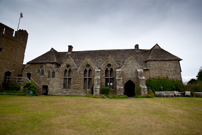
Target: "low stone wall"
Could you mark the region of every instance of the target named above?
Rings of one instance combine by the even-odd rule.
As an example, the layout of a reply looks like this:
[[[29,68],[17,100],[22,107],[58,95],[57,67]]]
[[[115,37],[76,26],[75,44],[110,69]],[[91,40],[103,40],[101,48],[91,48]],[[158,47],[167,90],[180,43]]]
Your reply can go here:
[[[182,96],[180,92],[176,91],[155,91],[155,95],[158,97],[181,97]]]

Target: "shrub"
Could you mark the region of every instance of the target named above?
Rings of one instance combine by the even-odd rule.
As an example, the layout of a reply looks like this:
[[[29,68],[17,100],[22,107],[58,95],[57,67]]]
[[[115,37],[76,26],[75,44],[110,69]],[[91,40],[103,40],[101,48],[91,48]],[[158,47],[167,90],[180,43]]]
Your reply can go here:
[[[118,97],[119,99],[128,98],[128,96],[127,95],[123,95]]]
[[[136,91],[136,95],[141,95],[141,86],[138,86],[137,90]]]
[[[24,96],[29,95],[29,93],[24,91],[23,92],[17,91],[0,91],[0,95],[11,95]]]
[[[109,87],[102,87],[101,92],[103,94],[108,95],[110,92],[111,91]]]
[[[93,97],[93,95],[91,94],[87,94],[86,97]]]
[[[23,86],[23,88],[28,90],[28,91],[32,90],[33,91],[33,95],[37,95],[36,90],[37,89],[34,83],[35,82],[30,81],[32,82],[26,82]]]
[[[17,82],[12,82],[9,86],[9,90],[14,90],[19,91],[20,89],[20,87]]]
[[[158,91],[179,91],[179,88],[182,83],[181,81],[177,80],[171,80],[168,78],[151,78],[147,80],[146,83],[147,87],[153,91],[153,92]]]
[[[146,94],[144,95],[136,95],[135,98],[154,98],[155,97],[153,92],[151,93]]]
[[[106,98],[106,96],[102,94],[101,94],[97,97],[102,98]]]

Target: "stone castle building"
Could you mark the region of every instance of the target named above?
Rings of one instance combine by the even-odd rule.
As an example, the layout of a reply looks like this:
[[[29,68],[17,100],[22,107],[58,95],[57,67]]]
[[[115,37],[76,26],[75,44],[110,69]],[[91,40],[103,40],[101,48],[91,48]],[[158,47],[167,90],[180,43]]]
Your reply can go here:
[[[73,46],[69,45],[68,51],[64,52],[58,52],[53,48],[49,51],[42,55],[34,59],[27,63],[25,67],[23,72],[23,76],[27,76],[32,78],[37,84],[41,89],[42,94],[59,95],[83,95],[90,94],[99,95],[102,87],[107,86],[111,88],[112,93],[119,95],[123,95],[134,96],[136,90],[138,86],[142,87],[141,93],[146,95],[147,91],[147,87],[145,85],[145,80],[152,77],[168,77],[171,79],[181,80],[181,70],[180,63],[181,59],[174,55],[161,48],[157,43],[150,49],[139,49],[139,45],[135,45],[134,49],[106,50],[84,51],[73,51]]]
[[[11,77],[17,76],[22,78],[23,68],[24,55],[25,51],[28,37],[28,33],[24,30],[13,31],[15,30],[1,23],[0,24],[0,85],[0,89],[3,87],[7,87],[4,85],[10,78]]]
[[[136,92],[137,87],[141,85],[142,91],[141,89],[142,94],[147,94],[147,88],[145,84],[145,80],[152,77],[167,77],[171,79],[181,80],[181,70],[180,63],[181,59],[163,49],[157,44],[150,49],[139,49],[139,45],[135,45],[134,49],[101,50],[89,51],[73,51],[73,46],[69,45],[68,51],[63,52],[59,52],[52,48],[51,50],[40,56],[32,60],[23,66],[24,55],[28,37],[28,33],[24,30],[15,31],[11,28],[1,23],[0,24],[0,89],[2,88],[6,89],[5,84],[12,78],[23,79],[34,82],[36,85],[40,94],[61,95],[83,95],[90,94],[99,95],[102,87],[107,86],[111,88],[112,93],[119,95],[123,95],[134,96]]]

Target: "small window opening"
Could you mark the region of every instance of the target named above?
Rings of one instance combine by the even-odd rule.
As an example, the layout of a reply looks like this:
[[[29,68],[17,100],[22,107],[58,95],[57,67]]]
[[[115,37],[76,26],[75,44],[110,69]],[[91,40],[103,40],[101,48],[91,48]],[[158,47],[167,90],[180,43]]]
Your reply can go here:
[[[48,78],[50,78],[50,71],[48,71]]]
[[[44,76],[44,69],[42,69],[41,72],[41,76]]]
[[[55,72],[53,70],[52,74],[52,78],[55,78]]]

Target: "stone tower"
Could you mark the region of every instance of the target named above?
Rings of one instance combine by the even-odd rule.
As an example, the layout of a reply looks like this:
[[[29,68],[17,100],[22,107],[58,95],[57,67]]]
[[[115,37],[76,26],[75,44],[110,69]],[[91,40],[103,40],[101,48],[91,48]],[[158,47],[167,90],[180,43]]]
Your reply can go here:
[[[26,30],[19,30],[14,32],[14,29],[11,28],[1,23],[0,24],[0,88],[2,88],[2,84],[6,81],[8,80],[5,80],[10,78],[8,77],[21,76],[22,76],[23,64],[24,59],[24,55],[26,47],[28,36],[28,34]]]

